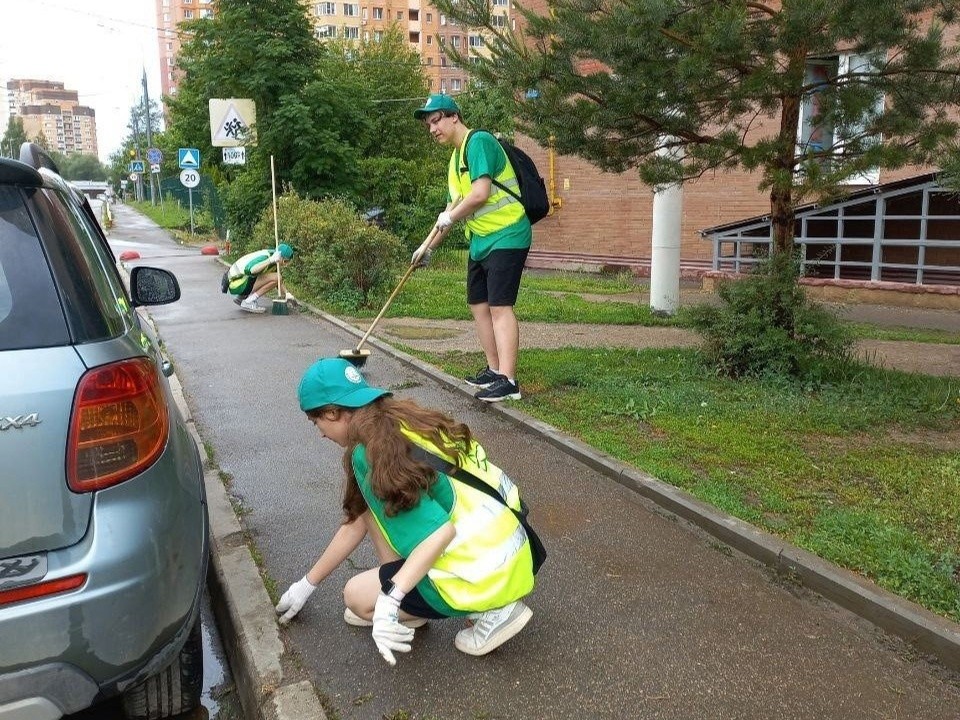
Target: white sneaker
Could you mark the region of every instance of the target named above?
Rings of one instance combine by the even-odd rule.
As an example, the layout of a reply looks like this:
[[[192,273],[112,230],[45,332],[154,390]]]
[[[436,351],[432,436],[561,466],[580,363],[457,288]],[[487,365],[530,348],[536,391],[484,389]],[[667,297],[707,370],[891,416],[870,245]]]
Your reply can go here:
[[[247,298],[240,303],[240,308],[248,312],[255,313],[265,313],[266,309],[258,305],[256,301],[249,298]]]
[[[345,608],[343,616],[344,621],[351,626],[362,627],[372,627],[373,623],[371,620],[367,620],[357,615],[348,608]],[[403,620],[399,623],[406,627],[415,629],[423,626],[429,621],[425,618],[414,618],[407,620]]]
[[[517,601],[501,608],[480,613],[473,625],[458,632],[455,639],[455,648],[467,654],[477,656],[484,655],[492,651],[510,639],[522,630],[532,617],[532,610],[521,602]]]

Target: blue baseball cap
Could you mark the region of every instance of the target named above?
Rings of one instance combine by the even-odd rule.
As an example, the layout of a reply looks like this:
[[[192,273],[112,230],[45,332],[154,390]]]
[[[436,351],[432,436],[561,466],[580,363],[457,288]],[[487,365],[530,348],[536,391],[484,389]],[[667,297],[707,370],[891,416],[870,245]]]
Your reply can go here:
[[[461,111],[459,107],[452,97],[445,94],[431,94],[427,99],[423,107],[415,110],[414,117],[419,120],[432,113],[438,111],[455,113],[459,115]]]
[[[300,407],[305,412],[329,405],[351,408],[362,407],[385,395],[391,395],[390,391],[369,386],[357,368],[345,359],[337,358],[323,358],[312,364],[303,374],[298,389],[298,396]]]

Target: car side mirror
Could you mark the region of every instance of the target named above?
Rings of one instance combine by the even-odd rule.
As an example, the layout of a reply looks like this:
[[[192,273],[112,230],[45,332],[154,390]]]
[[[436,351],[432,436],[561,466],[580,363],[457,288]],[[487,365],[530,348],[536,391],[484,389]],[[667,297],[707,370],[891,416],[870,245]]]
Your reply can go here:
[[[181,297],[180,287],[176,278],[170,271],[164,269],[145,266],[137,266],[132,268],[130,278],[131,298],[133,307],[141,306],[160,305],[175,302]]]

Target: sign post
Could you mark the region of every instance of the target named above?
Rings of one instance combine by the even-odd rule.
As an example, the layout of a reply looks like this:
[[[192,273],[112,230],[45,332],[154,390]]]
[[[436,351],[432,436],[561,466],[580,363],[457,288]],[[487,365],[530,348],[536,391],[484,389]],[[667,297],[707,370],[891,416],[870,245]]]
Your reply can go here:
[[[188,169],[183,169],[180,174],[180,181],[183,186],[188,188],[189,206],[191,234],[194,234],[194,219],[192,197],[192,189],[198,186],[200,182],[200,176],[198,170]]]

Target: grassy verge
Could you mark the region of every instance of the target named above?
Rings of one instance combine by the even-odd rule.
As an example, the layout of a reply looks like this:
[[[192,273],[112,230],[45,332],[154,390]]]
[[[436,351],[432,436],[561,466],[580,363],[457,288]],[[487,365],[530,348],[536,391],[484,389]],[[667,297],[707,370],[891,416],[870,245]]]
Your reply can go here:
[[[883,587],[960,622],[960,383],[857,366],[839,369],[831,384],[814,391],[790,384],[720,378],[700,362],[695,351],[661,350],[524,350],[522,358],[525,394],[522,409],[607,453],[842,566],[863,574]],[[483,365],[480,354],[429,354],[406,349],[456,376]]]
[[[189,208],[184,208],[171,201],[167,201],[154,205],[149,202],[140,202],[133,201],[126,203],[153,221],[159,226],[171,232],[180,243],[188,245],[206,242],[216,238],[210,233],[190,233],[190,215]]]

